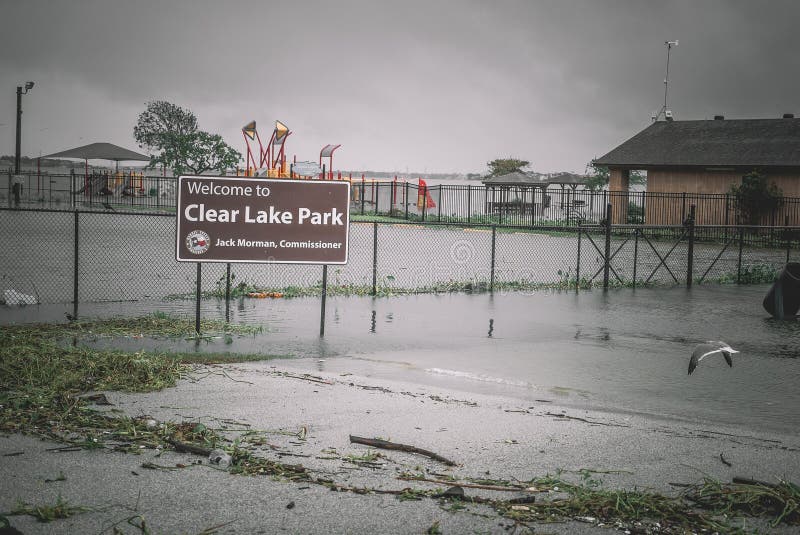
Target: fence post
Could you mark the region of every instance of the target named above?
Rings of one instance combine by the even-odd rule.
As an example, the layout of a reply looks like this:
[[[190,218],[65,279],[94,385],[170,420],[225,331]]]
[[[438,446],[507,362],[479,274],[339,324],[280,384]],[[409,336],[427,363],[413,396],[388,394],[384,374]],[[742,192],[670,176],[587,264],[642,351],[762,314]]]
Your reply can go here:
[[[438,187],[439,188],[438,203],[438,209],[437,222],[441,222],[442,197],[442,187],[441,183]]]
[[[467,222],[470,223],[471,219],[471,184],[468,184],[467,197]]]
[[[365,199],[366,190],[365,187],[365,178],[363,174],[362,173],[361,188],[361,215],[364,215]]]
[[[686,219],[686,192],[682,192],[682,202],[681,219],[682,221]]]
[[[73,320],[78,320],[79,280],[79,214],[78,210],[74,210],[74,255],[73,288]]]
[[[200,335],[200,315],[201,293],[201,268],[202,264],[199,262],[197,263],[196,278],[196,293],[195,316],[195,328],[196,334]]]
[[[613,204],[609,203],[606,206],[605,231],[604,270],[603,289],[607,291],[609,284],[610,255],[611,241],[611,227],[612,205]]]
[[[695,220],[696,206],[692,204],[689,210],[689,217],[686,222],[688,233],[687,269],[686,282],[687,288],[691,288],[693,275],[693,258],[694,250],[695,228]]]
[[[492,225],[491,255],[490,278],[490,288],[489,286],[490,293],[493,293],[494,287],[495,274],[496,252],[496,225]]]
[[[378,227],[377,222],[373,222],[373,258],[372,281],[372,296],[376,296],[377,278],[377,264],[378,242]]]
[[[375,215],[378,216],[379,214],[380,189],[381,183],[377,182],[373,182],[373,186],[375,189]]]
[[[323,264],[322,285],[320,326],[320,337],[324,337],[325,323],[325,314],[327,291],[327,264]]]
[[[744,231],[744,227],[739,227],[739,247],[738,251],[737,274],[737,284],[741,284],[742,257],[743,245]]]
[[[408,197],[409,184],[406,180],[404,183],[404,201],[405,209],[404,207],[405,213],[405,220],[408,220],[408,204],[409,206]]]
[[[789,216],[790,215],[786,214],[784,224],[785,227],[784,234],[786,245],[786,263],[789,263],[790,259],[790,246],[791,242],[788,228],[789,226]]]
[[[231,284],[231,264],[227,262],[226,267],[226,280],[225,303],[225,319],[226,323],[230,323],[230,306]]]
[[[728,192],[725,195],[725,218],[724,222],[725,226],[724,234],[724,238],[727,242],[728,232],[729,219],[730,203],[730,198]]]
[[[640,228],[639,230],[638,228],[634,230],[634,255],[633,264],[632,287],[636,288],[637,269],[638,251],[638,245]]]
[[[576,293],[578,292],[580,285],[580,269],[581,249],[582,227],[582,223],[579,219],[577,229],[578,229],[577,252],[576,275]]]

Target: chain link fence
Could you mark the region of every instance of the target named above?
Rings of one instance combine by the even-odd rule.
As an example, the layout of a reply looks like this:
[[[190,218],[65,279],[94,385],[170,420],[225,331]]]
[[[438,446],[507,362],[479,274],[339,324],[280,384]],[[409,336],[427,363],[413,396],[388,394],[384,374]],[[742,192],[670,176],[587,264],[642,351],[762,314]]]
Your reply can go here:
[[[389,295],[417,292],[536,290],[542,288],[560,289],[658,284],[739,283],[771,283],[784,264],[798,257],[798,227],[725,227],[602,225],[571,227],[516,227],[435,223],[351,222],[348,264],[328,267],[326,283],[328,295]],[[159,213],[1,209],[0,214],[0,236],[3,240],[3,253],[0,257],[0,289],[5,305],[33,303],[73,303],[76,313],[80,303],[180,299],[194,299],[197,289],[197,264],[175,261],[175,215]],[[292,264],[203,264],[202,269],[199,287],[204,297],[267,295],[287,297],[322,294],[323,266]],[[764,234],[774,237],[764,242]]]

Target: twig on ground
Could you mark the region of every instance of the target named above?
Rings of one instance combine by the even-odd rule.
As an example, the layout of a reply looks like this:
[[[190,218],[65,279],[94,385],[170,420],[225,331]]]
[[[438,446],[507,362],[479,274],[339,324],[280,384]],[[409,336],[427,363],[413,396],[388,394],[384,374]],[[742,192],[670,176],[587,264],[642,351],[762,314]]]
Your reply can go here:
[[[285,372],[277,372],[277,375],[284,377],[298,379],[326,385],[331,385],[335,384],[331,381],[326,380],[319,377],[313,376],[306,374],[301,375],[297,375]]]
[[[578,417],[566,415],[567,414],[559,413],[546,412],[543,414],[559,419],[564,419],[580,421],[592,425],[598,425],[614,427],[631,427],[628,425],[619,424],[604,422],[594,421]]]
[[[489,485],[461,483],[456,483],[452,481],[448,481],[432,479],[404,476],[400,476],[396,479],[408,481],[419,481],[451,486],[455,485],[466,488],[472,488],[477,489],[498,491],[515,492],[519,492],[526,489],[518,486],[508,487]],[[527,491],[531,493],[535,491]]]
[[[350,443],[356,443],[378,448],[401,451],[420,454],[426,456],[450,466],[456,466],[455,462],[433,452],[413,446],[391,442],[379,439],[371,439],[350,435]]]

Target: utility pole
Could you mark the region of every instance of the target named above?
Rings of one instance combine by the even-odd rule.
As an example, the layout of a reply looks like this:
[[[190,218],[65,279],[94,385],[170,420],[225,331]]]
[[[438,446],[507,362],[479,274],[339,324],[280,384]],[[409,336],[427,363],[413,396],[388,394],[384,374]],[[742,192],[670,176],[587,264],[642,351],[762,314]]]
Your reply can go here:
[[[22,95],[27,93],[34,86],[34,82],[28,80],[25,84],[23,93],[23,87],[17,86],[16,90],[17,104],[16,127],[15,167],[14,173],[19,175],[20,171],[21,143],[21,125],[22,109],[21,105],[22,99]]]

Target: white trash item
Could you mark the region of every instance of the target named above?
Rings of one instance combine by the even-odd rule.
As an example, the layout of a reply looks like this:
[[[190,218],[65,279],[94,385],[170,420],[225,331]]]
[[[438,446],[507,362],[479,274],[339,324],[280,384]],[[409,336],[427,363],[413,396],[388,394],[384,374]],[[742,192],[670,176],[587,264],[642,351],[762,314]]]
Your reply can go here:
[[[4,290],[5,305],[23,305],[36,304],[37,300],[35,296],[21,293],[13,289]]]
[[[226,468],[230,466],[232,460],[231,456],[222,450],[218,449],[215,449],[210,452],[209,459],[211,463],[219,465],[222,468]]]

